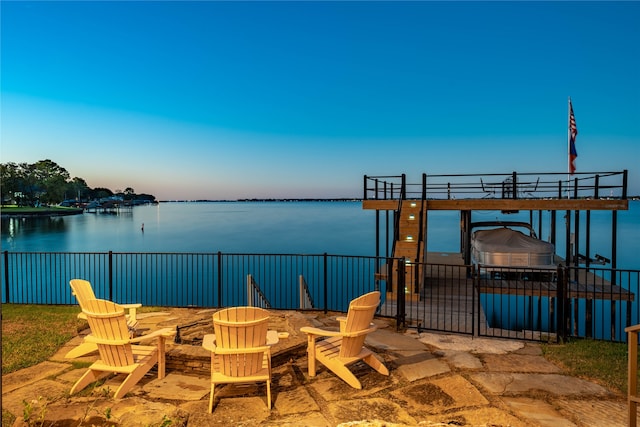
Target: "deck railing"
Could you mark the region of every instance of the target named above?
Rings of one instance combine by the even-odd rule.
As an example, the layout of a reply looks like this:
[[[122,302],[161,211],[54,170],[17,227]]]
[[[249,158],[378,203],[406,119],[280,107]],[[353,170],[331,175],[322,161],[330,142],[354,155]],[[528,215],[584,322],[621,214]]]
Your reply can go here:
[[[364,200],[444,199],[476,199],[487,198],[510,199],[549,198],[547,199],[610,198],[627,199],[627,170],[612,172],[587,172],[575,173],[570,176],[566,173],[519,173],[515,172],[499,174],[446,174],[422,175],[422,183],[408,183],[405,174],[394,176],[364,176]]]
[[[640,323],[639,303],[640,293],[640,272],[636,270],[629,270],[592,267],[584,268],[568,267],[566,280],[569,288],[575,287],[576,291],[567,296],[566,321],[567,335],[598,339],[610,339],[616,341],[622,341],[626,340],[625,328]]]
[[[492,268],[489,276],[484,266],[417,263],[391,258],[333,255],[186,253],[34,253],[5,251],[0,258],[2,277],[2,303],[72,305],[77,303],[71,292],[68,281],[77,277],[91,281],[97,296],[122,303],[141,303],[146,306],[218,308],[230,306],[268,303],[272,309],[304,310],[308,309],[345,312],[351,299],[374,290],[380,290],[384,298],[377,315],[396,319],[398,326],[426,330],[542,341],[580,337],[617,341],[625,341],[624,327],[639,323],[640,270],[561,267],[556,271],[529,269]],[[405,286],[405,278],[417,275],[411,290]]]

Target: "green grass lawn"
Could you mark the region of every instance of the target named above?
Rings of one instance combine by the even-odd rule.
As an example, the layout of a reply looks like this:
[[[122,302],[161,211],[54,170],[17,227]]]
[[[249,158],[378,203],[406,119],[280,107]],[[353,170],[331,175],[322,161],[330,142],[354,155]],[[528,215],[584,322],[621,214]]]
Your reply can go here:
[[[80,210],[77,208],[56,206],[42,207],[20,207],[13,205],[1,205],[0,210],[3,214],[15,215],[26,214],[36,214],[59,213],[65,213],[74,212]]]
[[[87,326],[86,321],[77,319],[77,315],[80,311],[78,306],[27,305],[15,304],[2,304],[2,375],[37,364],[48,359],[64,344],[77,334],[78,330]]]
[[[548,359],[563,367],[573,375],[584,378],[593,379],[602,385],[625,394],[627,393],[627,371],[628,361],[627,357],[628,348],[626,343],[616,343],[586,339],[573,339],[569,342],[564,344],[546,344],[542,346],[544,356]]]

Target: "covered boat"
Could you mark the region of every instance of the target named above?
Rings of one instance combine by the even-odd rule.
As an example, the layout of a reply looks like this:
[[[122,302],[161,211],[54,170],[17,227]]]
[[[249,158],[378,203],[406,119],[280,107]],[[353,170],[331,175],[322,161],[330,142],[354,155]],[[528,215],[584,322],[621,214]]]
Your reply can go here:
[[[487,271],[491,271],[491,267],[497,267],[498,271],[502,267],[522,267],[530,269],[555,269],[555,248],[553,244],[538,239],[529,224],[523,223],[512,223],[508,225],[502,222],[493,223],[478,223],[474,226],[503,225],[499,228],[477,230],[471,234],[471,248],[473,263],[482,265]],[[520,231],[512,229],[513,226],[529,228],[531,235],[526,235]]]

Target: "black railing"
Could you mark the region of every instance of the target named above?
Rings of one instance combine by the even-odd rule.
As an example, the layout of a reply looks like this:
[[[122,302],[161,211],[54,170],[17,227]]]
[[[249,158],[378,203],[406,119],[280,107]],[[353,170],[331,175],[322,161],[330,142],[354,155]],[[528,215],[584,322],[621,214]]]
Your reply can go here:
[[[428,263],[401,263],[406,270],[406,276],[416,281],[396,294],[390,304],[404,307],[400,312],[404,313],[406,326],[424,330],[536,341],[561,341],[576,337],[615,341],[625,341],[624,327],[640,323],[638,296],[640,292],[640,270],[626,270],[583,268],[559,266],[555,269],[540,269],[524,267],[503,267],[476,265],[426,264]]]
[[[567,335],[609,340],[626,341],[625,327],[640,323],[640,318],[638,298],[640,294],[640,273],[636,270],[627,270],[589,267],[585,268],[568,267],[566,275],[567,288],[574,291],[568,291],[566,305],[567,309],[566,318]]]
[[[583,337],[616,341],[625,341],[624,327],[639,323],[640,270],[565,267],[560,265],[557,270],[469,265],[429,264],[391,258],[331,255],[187,253],[18,253],[5,251],[1,258],[3,303],[44,304],[77,304],[68,283],[73,277],[91,280],[96,296],[122,303],[141,303],[146,306],[185,307],[222,307],[248,304],[247,277],[251,276],[262,298],[269,301],[272,309],[308,309],[300,301],[313,301],[315,310],[346,312],[350,299],[374,290],[380,290],[384,298],[377,315],[396,319],[399,326],[436,331],[541,341]],[[306,285],[301,292],[301,275]]]
[[[2,303],[54,304],[75,304],[68,281],[77,277],[91,281],[97,296],[122,303],[140,303],[150,306],[201,307],[220,307],[247,304],[247,276],[251,275],[274,309],[299,309],[299,275],[304,276],[312,300],[317,304],[315,308],[327,311],[346,311],[348,301],[362,294],[382,287],[385,293],[385,283],[376,279],[375,274],[388,259],[372,257],[332,255],[246,254],[198,253],[30,253],[5,251],[2,260]]]
[[[566,198],[606,198],[627,199],[627,170],[613,172],[581,172],[570,176],[566,173],[522,173],[512,172],[504,174],[455,174],[433,175],[423,174],[422,183],[407,183],[406,175],[390,176],[364,176],[364,200],[447,199],[468,199],[491,198],[505,199]]]
[[[415,326],[419,330],[428,330],[475,335],[477,329],[475,315],[477,297],[476,297],[474,277],[468,275],[469,270],[466,266],[443,264],[411,263],[406,267],[412,270],[412,274],[419,283],[415,288],[413,295],[408,295],[413,301],[406,305],[407,317]]]
[[[487,312],[486,329],[479,328],[482,335],[547,341],[555,334],[558,340],[565,340],[572,337],[590,338],[613,341],[626,341],[625,327],[640,323],[638,297],[640,290],[640,270],[628,270],[558,266],[556,270],[513,267],[492,267],[489,272],[482,274],[484,266],[479,266],[478,275],[479,305]]]
[[[566,271],[561,266],[556,269],[540,269],[525,267],[504,267],[479,265],[475,273],[477,278],[479,297],[478,306],[483,308],[485,312],[479,314],[485,316],[485,323],[480,326],[479,335],[506,338],[514,338],[537,341],[546,341],[566,339],[564,332],[560,330],[558,325],[563,323],[564,313],[557,308],[564,299],[565,288],[562,281],[557,278]]]

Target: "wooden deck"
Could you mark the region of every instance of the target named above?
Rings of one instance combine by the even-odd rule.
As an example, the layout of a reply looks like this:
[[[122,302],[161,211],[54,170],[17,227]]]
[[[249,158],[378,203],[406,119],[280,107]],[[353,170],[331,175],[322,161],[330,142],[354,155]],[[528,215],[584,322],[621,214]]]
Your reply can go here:
[[[484,280],[481,279],[479,288],[481,293],[524,296],[551,297],[557,297],[558,288],[556,282],[542,281],[531,281],[497,280],[492,279]],[[569,288],[566,296],[571,299],[601,300],[620,301],[634,301],[634,294],[627,290],[616,285],[591,284],[575,283],[568,283]],[[588,274],[595,277],[592,273]]]
[[[568,282],[568,288],[566,291],[566,297],[572,299],[600,300],[619,301],[634,301],[635,295],[628,290],[616,285],[605,279],[585,270],[578,270],[578,278],[570,278]],[[479,284],[480,293],[546,297],[558,297],[558,285],[556,281],[542,280],[505,280],[486,278],[481,278]]]

